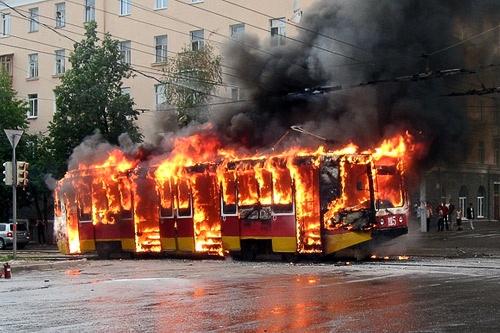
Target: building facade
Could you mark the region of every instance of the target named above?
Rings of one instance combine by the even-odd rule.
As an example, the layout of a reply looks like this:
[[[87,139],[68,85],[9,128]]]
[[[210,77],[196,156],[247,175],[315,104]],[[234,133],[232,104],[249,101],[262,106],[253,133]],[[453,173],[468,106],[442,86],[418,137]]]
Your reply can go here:
[[[301,6],[297,0],[226,0],[13,0],[0,2],[0,64],[7,69],[20,99],[27,99],[30,107],[28,115],[30,133],[45,133],[56,109],[53,88],[59,84],[60,78],[70,66],[68,58],[76,43],[84,39],[84,22],[96,21],[100,34],[109,33],[113,39],[119,40],[124,62],[129,62],[134,71],[134,77],[124,81],[123,89],[135,100],[135,108],[141,111],[138,122],[147,142],[162,134],[155,125],[165,118],[165,114],[173,111],[165,102],[164,87],[161,82],[165,63],[185,47],[196,49],[202,47],[204,42],[209,41],[218,50],[244,32],[258,36],[262,42],[277,45],[287,42],[285,37],[297,35],[297,23],[301,14],[314,1],[302,1]],[[497,100],[478,94],[463,97],[465,101],[464,106],[470,126],[469,139],[458,162],[451,165],[443,163],[429,170],[418,188],[410,189],[411,202],[430,201],[435,206],[438,202],[451,200],[465,209],[471,202],[476,207],[477,218],[500,219],[500,107]],[[236,100],[245,94],[227,74],[214,102],[219,98],[221,102]],[[480,78],[485,87],[497,87],[499,74],[496,67]],[[490,45],[498,45],[498,34],[491,37]],[[230,70],[223,65],[223,73],[230,74]],[[462,91],[471,87],[456,87]]]
[[[100,39],[105,32],[120,43],[124,61],[130,63],[135,77],[125,80],[123,88],[135,101],[135,108],[141,111],[138,124],[143,131],[146,141],[153,139],[156,130],[154,126],[170,109],[165,104],[165,96],[161,81],[165,63],[185,47],[196,49],[202,47],[207,40],[218,50],[244,32],[252,33],[262,39],[277,44],[285,42],[284,37],[295,33],[293,22],[301,10],[293,0],[258,1],[186,0],[118,0],[114,1],[92,0],[61,1],[57,0],[15,0],[0,2],[0,63],[7,68],[13,80],[13,87],[18,93],[18,98],[29,100],[30,110],[28,116],[31,133],[44,132],[56,109],[53,88],[59,84],[60,77],[69,67],[68,57],[74,48],[74,44],[84,39],[84,22],[96,21]],[[221,101],[236,100],[242,93],[237,85],[226,84],[220,87],[218,95]]]

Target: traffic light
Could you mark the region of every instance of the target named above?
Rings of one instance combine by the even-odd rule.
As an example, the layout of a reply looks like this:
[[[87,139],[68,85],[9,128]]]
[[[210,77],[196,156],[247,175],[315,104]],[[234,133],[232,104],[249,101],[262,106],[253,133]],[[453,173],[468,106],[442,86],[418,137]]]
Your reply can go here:
[[[23,186],[23,187],[27,186],[28,182],[28,169],[29,163],[22,161],[17,161],[17,186]]]
[[[6,185],[13,185],[13,179],[12,166],[12,162],[4,162],[3,164],[4,168],[3,175],[4,173],[4,177],[3,180]]]

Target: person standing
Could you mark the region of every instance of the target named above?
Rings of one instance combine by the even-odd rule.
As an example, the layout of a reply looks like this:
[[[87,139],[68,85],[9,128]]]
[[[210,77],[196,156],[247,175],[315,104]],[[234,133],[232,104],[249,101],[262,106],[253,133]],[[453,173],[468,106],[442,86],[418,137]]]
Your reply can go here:
[[[38,238],[40,246],[41,245],[45,244],[45,224],[43,220],[37,220],[36,226],[37,230]]]
[[[430,225],[432,216],[432,207],[430,203],[431,202],[427,202],[426,209],[426,213],[425,211],[426,217],[426,224],[427,228],[426,230],[428,233],[430,229]]]
[[[442,203],[438,203],[436,210],[438,221],[438,232],[440,231],[444,231],[444,216],[443,205]]]
[[[443,217],[443,223],[446,228],[447,231],[449,231],[449,221],[448,217],[449,215],[449,211],[447,206],[444,201],[441,204],[442,213]],[[443,229],[444,231],[444,228]]]
[[[472,203],[470,203],[469,207],[467,209],[466,216],[470,223],[470,227],[472,231],[473,229],[474,231],[473,220],[475,217],[475,213],[474,208]]]
[[[457,230],[460,231],[462,230],[461,226],[462,222],[463,213],[460,207],[458,207],[456,211],[456,220]]]
[[[449,200],[448,211],[448,220],[450,224],[450,228],[453,230],[453,216],[452,216],[455,212],[455,207],[451,199]]]

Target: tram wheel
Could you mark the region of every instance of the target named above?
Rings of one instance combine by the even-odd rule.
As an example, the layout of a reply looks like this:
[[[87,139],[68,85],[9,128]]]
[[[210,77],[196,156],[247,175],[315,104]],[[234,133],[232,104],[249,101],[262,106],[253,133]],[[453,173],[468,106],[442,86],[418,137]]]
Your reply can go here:
[[[241,248],[241,256],[242,260],[247,261],[254,261],[256,260],[257,252],[257,246],[251,242],[247,242],[243,243],[242,241]]]

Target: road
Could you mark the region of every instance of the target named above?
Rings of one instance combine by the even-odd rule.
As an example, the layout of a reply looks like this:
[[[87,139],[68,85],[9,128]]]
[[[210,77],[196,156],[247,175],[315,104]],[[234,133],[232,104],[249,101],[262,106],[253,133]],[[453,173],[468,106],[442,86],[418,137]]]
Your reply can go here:
[[[0,332],[295,332],[491,332],[500,327],[500,320],[498,316],[500,284],[500,237],[495,223],[479,225],[474,231],[417,233],[411,232],[391,247],[410,255],[408,260],[374,260],[362,262],[339,261],[286,263],[277,261],[257,262],[241,262],[230,260],[196,260],[176,259],[140,260],[105,260],[85,259],[60,261],[60,255],[52,249],[44,251],[36,247],[20,253],[20,257],[44,254],[54,260],[40,260],[46,264],[28,266],[23,270],[14,271],[11,279],[0,279],[3,321],[0,327]],[[21,265],[22,258],[12,264]]]
[[[87,260],[75,267],[44,270],[25,271],[7,279],[0,279],[3,321],[0,332],[279,332],[338,332],[471,332],[495,331],[500,325],[497,309],[500,305],[500,260],[488,258],[467,259],[425,259],[398,261],[376,261],[360,263],[320,263],[244,262],[204,260],[117,260],[111,261]]]

